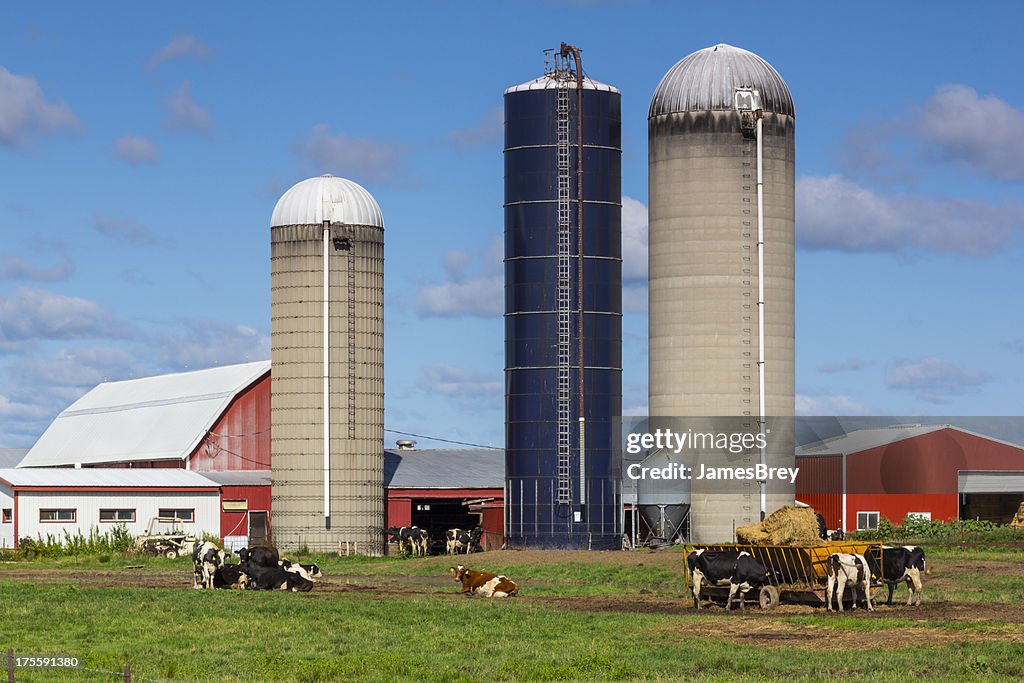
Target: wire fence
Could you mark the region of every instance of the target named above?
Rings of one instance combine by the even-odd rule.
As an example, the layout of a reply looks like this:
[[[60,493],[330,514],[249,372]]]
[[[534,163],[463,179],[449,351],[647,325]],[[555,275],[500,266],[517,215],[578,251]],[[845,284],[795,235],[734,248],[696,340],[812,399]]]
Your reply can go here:
[[[31,655],[19,654],[9,648],[6,652],[6,682],[50,680],[55,672],[60,672],[63,679],[74,680],[76,672],[87,674],[96,674],[103,680],[119,680],[125,683],[142,682],[160,683],[160,679],[148,677],[133,673],[131,664],[125,664],[120,671],[85,666],[82,662],[82,657],[71,655]]]

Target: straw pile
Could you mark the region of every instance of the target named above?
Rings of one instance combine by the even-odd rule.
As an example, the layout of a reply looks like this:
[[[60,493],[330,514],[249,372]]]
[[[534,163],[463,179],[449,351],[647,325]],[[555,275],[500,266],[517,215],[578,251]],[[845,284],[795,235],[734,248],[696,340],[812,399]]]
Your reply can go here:
[[[1022,502],[1019,507],[1018,510],[1013,519],[1010,523],[1012,527],[1017,528],[1024,528],[1024,502]]]
[[[784,506],[770,515],[762,523],[738,527],[736,531],[737,541],[742,544],[759,545],[800,545],[811,546],[824,545],[825,541],[819,538],[819,529],[815,511],[811,508],[798,508],[790,506]]]

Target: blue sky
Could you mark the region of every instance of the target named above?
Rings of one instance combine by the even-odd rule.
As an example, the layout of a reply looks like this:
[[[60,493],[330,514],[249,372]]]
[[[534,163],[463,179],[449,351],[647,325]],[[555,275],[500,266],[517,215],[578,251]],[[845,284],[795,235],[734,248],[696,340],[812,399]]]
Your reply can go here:
[[[502,209],[501,103],[504,88],[540,75],[544,50],[565,41],[581,46],[588,75],[622,88],[625,270],[629,309],[624,318],[624,408],[639,413],[646,407],[646,114],[650,96],[665,71],[690,52],[722,41],[754,51],[774,65],[793,91],[797,109],[797,407],[806,414],[1019,415],[1024,407],[1024,330],[1019,295],[1024,279],[1024,110],[1018,35],[1024,12],[1018,2],[905,4],[581,2],[409,3],[310,6],[284,11],[284,5],[177,3],[172,14],[160,6],[56,4],[8,4],[0,31],[0,446],[29,446],[58,412],[98,382],[269,357],[269,217],[279,195],[297,180],[327,171],[351,178],[373,192],[386,220],[386,427],[499,446],[503,442]]]

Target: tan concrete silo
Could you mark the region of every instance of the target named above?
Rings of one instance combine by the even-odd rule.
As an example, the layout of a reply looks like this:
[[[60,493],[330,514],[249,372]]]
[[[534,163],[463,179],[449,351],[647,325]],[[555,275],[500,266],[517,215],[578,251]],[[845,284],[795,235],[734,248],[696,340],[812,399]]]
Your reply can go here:
[[[688,55],[668,71],[653,94],[649,112],[649,409],[651,416],[739,416],[756,426],[759,416],[791,416],[794,409],[794,104],[786,83],[766,61],[748,51],[721,44]],[[691,494],[691,538],[699,542],[730,541],[733,527],[758,521],[761,510],[758,482],[731,485],[729,491],[702,490],[695,480]],[[756,91],[760,99],[763,152],[764,357],[759,357],[758,209],[756,115],[737,110],[737,91]],[[769,437],[769,466],[793,466],[791,436]],[[767,513],[793,500],[792,487],[768,486]],[[764,367],[764,405],[759,404],[759,372]]]
[[[271,223],[271,376],[272,536],[276,545],[287,550],[305,546],[314,551],[381,555],[383,550],[384,497],[383,484],[383,336],[384,236],[382,215],[376,201],[362,186],[344,179],[326,175],[299,182],[284,194],[275,207]]]

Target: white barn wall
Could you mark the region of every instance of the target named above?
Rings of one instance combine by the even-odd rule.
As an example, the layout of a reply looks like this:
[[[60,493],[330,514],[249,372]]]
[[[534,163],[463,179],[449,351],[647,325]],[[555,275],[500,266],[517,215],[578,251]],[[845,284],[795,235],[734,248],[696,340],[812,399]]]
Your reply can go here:
[[[182,524],[187,532],[200,536],[204,533],[220,536],[220,494],[215,491],[203,492],[65,492],[57,491],[37,492],[19,491],[17,515],[19,536],[33,538],[49,534],[62,537],[65,530],[72,535],[79,531],[87,536],[91,528],[98,528],[101,533],[109,531],[116,523],[98,521],[100,508],[136,509],[136,522],[124,524],[133,537],[145,531],[150,519],[156,516],[160,508],[191,508],[195,510],[195,522]],[[40,522],[40,509],[73,508],[77,510],[76,521],[66,523]]]
[[[13,548],[14,544],[14,525],[13,520],[9,523],[4,523],[0,520],[0,548]],[[0,484],[0,509],[7,508],[13,509],[13,493],[9,487]]]

